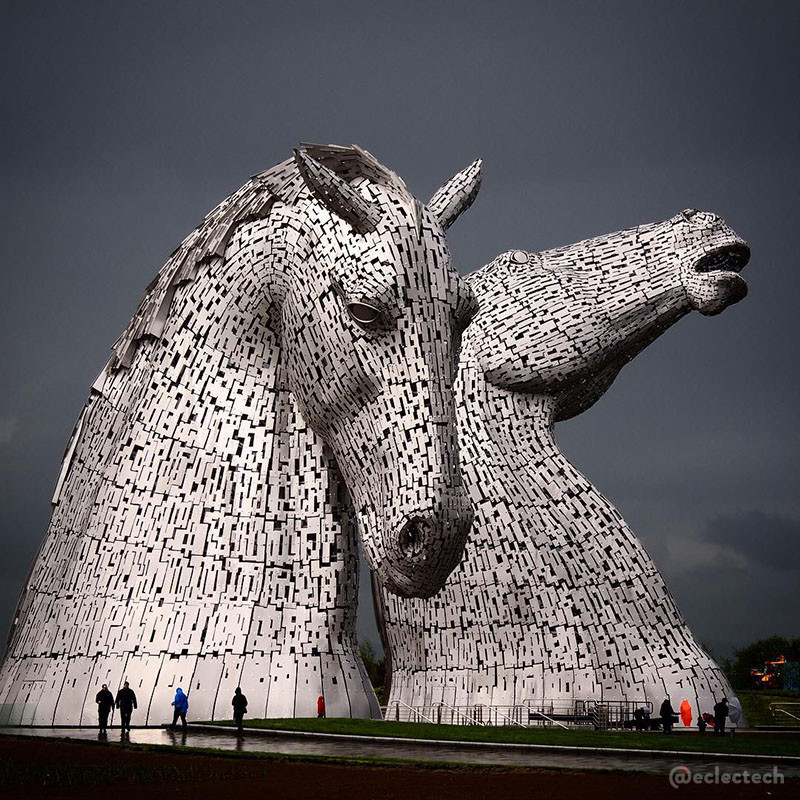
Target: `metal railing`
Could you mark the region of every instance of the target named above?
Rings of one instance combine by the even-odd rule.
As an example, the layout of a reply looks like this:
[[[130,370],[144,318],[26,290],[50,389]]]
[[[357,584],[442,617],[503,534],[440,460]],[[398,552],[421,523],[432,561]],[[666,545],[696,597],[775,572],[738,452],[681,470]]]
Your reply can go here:
[[[487,723],[483,721],[480,714],[476,714],[474,709],[472,714],[461,710],[442,701],[434,704],[434,706],[437,710],[437,721],[441,724],[485,725]],[[445,715],[449,712],[450,719],[443,720],[443,711]],[[453,721],[456,719],[460,720],[457,722]],[[472,708],[477,710],[477,706]]]
[[[488,706],[488,712],[489,718],[494,717],[494,722],[485,724],[503,725],[506,724],[519,726],[521,727],[525,727],[522,723],[516,720],[502,712],[499,707]],[[502,719],[502,722],[498,721]]]
[[[412,706],[402,701],[393,701],[385,707],[383,717],[385,721],[414,722],[424,721],[436,724],[461,725],[484,725],[480,708],[473,706],[467,706],[457,707],[441,702],[425,705],[416,705]]]
[[[800,724],[800,702],[786,701],[788,702],[774,702],[769,704],[769,708],[775,721],[779,724],[795,726]]]
[[[384,717],[384,721],[388,720],[410,722],[419,722],[420,718],[425,721],[436,724],[436,720],[425,715],[422,711],[425,707],[411,706],[401,701],[397,700],[388,705]],[[389,712],[390,706],[394,706],[394,716],[390,716]],[[401,718],[401,708],[404,713]]]
[[[509,726],[526,727],[558,727],[565,729],[580,727],[591,727],[597,729],[631,727],[635,709],[644,708],[652,714],[652,702],[618,701],[601,701],[592,699],[574,700],[551,700],[530,698],[517,705],[452,705],[442,701],[424,705],[411,705],[399,700],[392,701],[384,710],[384,720],[409,722],[422,721],[453,725]]]

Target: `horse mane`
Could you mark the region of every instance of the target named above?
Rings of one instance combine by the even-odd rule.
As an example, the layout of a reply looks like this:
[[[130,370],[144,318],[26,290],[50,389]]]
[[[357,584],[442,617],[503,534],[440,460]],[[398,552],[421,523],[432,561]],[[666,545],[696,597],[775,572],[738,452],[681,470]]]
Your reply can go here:
[[[239,189],[214,208],[174,251],[147,288],[128,326],[112,347],[112,354],[104,372],[129,368],[139,344],[143,339],[160,337],[168,319],[175,291],[180,285],[193,282],[206,265],[217,259],[222,259],[228,242],[241,224],[267,218],[275,202],[293,205],[308,192],[294,159],[290,158],[252,177]],[[410,198],[410,194],[402,180],[369,153],[356,145],[346,146],[300,143],[303,151],[348,182],[362,179],[394,188]]]

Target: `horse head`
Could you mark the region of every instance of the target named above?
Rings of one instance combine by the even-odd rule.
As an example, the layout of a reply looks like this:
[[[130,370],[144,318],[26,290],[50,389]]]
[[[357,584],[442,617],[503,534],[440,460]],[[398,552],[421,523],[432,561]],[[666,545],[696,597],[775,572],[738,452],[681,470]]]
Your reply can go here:
[[[747,285],[738,273],[749,261],[749,246],[716,214],[688,209],[665,221],[632,228],[541,253],[509,250],[468,280],[481,301],[481,309],[469,331],[469,343],[488,381],[503,388],[555,397],[555,420],[569,419],[592,405],[610,386],[620,369],[671,325],[693,309],[705,315],[715,315],[747,295]]]
[[[307,423],[331,448],[353,502],[366,561],[389,590],[406,596],[430,596],[440,588],[460,558],[473,515],[458,467],[453,385],[461,334],[478,307],[471,290],[453,269],[444,231],[472,202],[481,181],[478,161],[446,183],[426,207],[410,195],[403,182],[368,154],[354,147],[361,169],[354,169],[354,160],[332,158],[333,149],[309,147],[296,153],[295,164],[304,184],[284,223],[272,226],[282,237],[270,250],[291,263],[272,298],[279,308],[282,356],[289,386]]]

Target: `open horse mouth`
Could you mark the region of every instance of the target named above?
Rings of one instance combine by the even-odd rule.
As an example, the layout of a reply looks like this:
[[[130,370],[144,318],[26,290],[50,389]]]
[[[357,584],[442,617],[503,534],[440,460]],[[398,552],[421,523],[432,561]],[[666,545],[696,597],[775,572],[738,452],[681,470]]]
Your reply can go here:
[[[705,273],[716,271],[739,273],[746,265],[750,258],[750,249],[747,244],[740,242],[716,248],[705,254],[693,266],[694,272]]]
[[[719,314],[726,308],[744,298],[748,291],[747,283],[738,273],[745,267],[750,257],[750,247],[742,241],[738,240],[714,248],[706,252],[690,267],[689,272],[684,278],[687,294],[691,307],[708,316]]]

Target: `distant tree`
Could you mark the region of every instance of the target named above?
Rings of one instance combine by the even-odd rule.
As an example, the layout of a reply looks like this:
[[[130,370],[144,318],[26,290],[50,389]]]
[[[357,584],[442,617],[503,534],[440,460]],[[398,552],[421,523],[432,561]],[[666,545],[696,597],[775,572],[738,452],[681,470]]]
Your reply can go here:
[[[360,656],[365,667],[373,688],[377,689],[383,687],[385,683],[385,658],[378,659],[376,655],[371,641],[367,639],[360,642],[359,647]]]
[[[800,661],[800,638],[788,639],[778,636],[773,636],[768,638],[758,640],[735,651],[732,659],[726,659],[723,663],[723,668],[735,690],[744,689],[761,688],[762,684],[758,677],[753,676],[752,670],[762,671],[766,662],[778,660],[782,655],[789,661]]]

